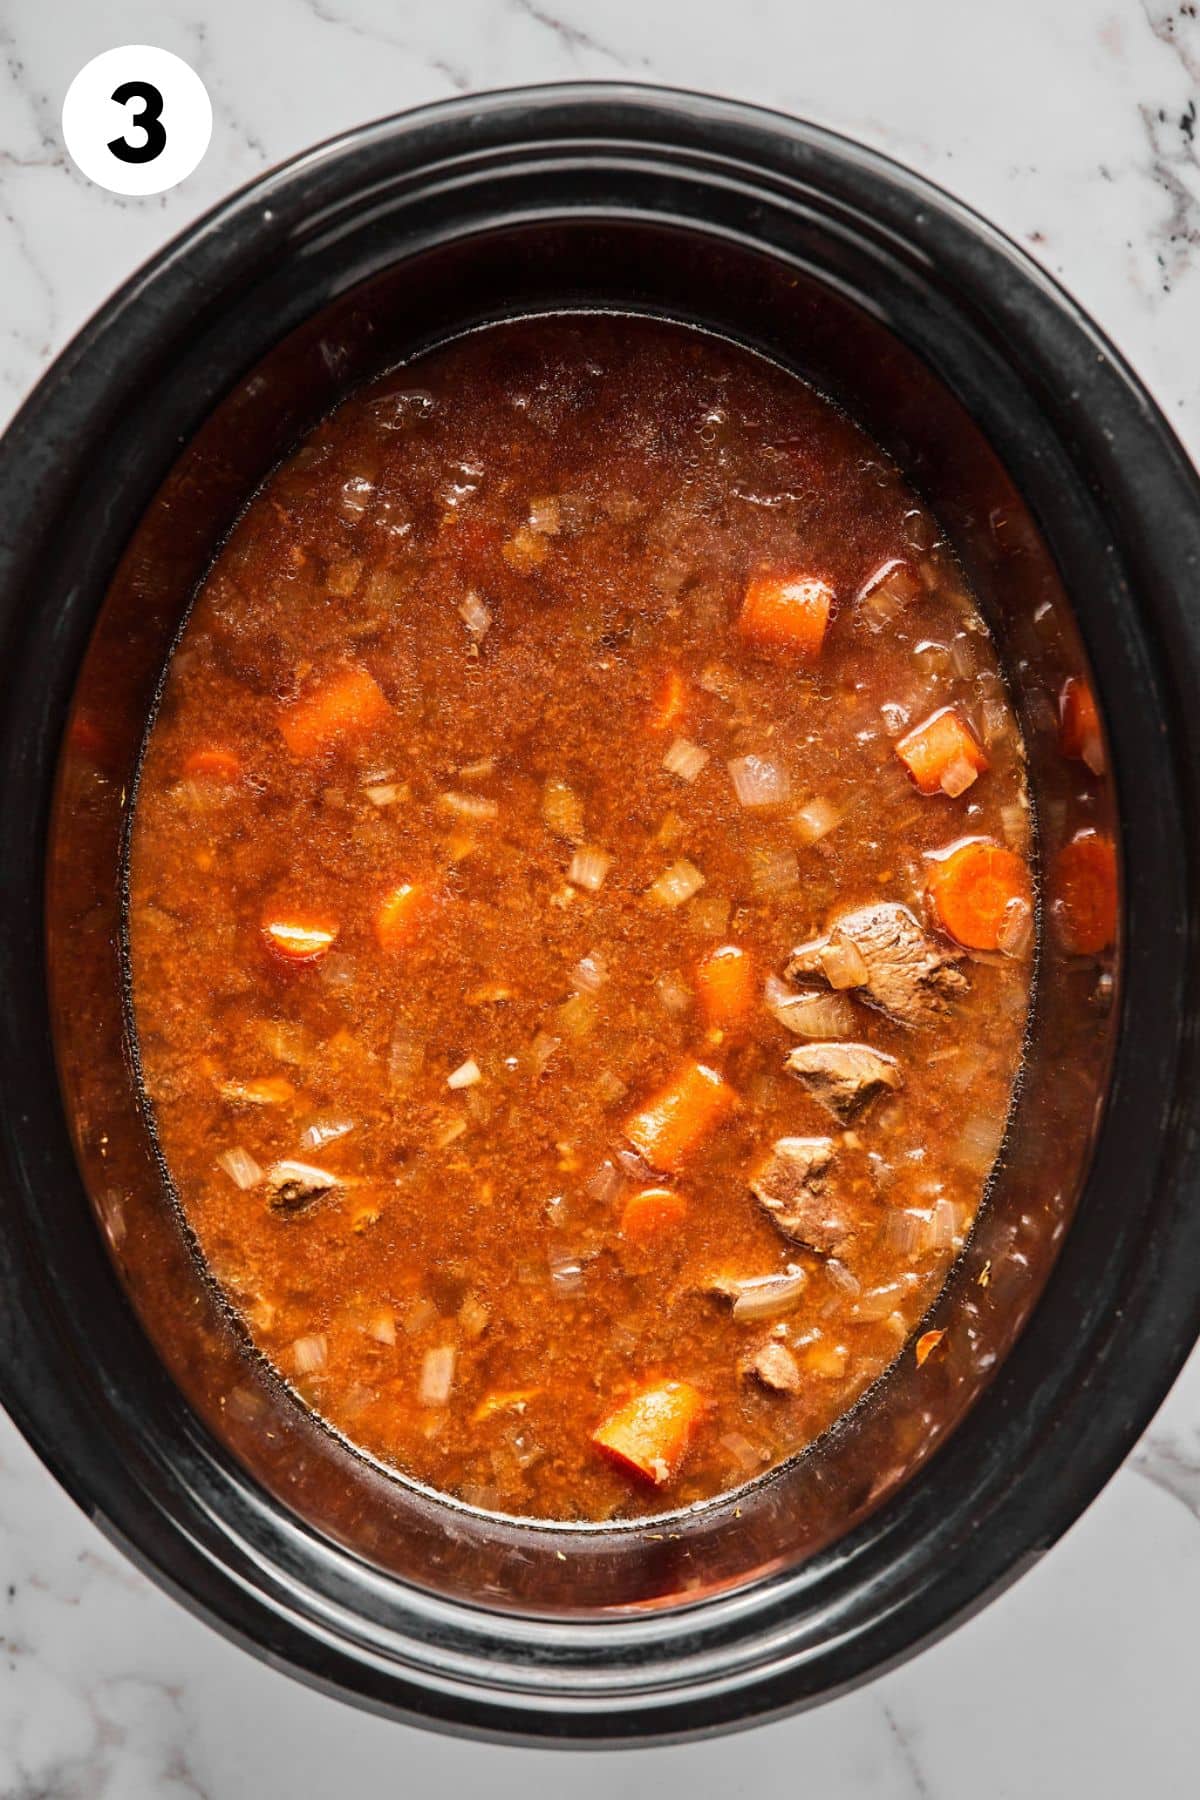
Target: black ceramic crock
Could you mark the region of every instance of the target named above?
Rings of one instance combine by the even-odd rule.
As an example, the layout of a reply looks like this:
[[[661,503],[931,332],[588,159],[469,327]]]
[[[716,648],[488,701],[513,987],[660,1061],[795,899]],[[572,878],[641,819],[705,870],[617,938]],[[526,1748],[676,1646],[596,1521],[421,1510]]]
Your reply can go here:
[[[1177,443],[1136,379],[1069,299],[994,230],[903,169],[816,128],[723,101],[644,88],[581,86],[479,96],[381,122],[311,152],[217,208],[134,277],[70,346],[32,394],[0,446],[0,920],[0,1396],[44,1461],[102,1529],[191,1608],[279,1667],[382,1712],[446,1729],[527,1741],[662,1741],[750,1723],[829,1696],[900,1660],[984,1603],[1056,1540],[1115,1470],[1176,1374],[1200,1326],[1197,771],[1200,767],[1200,489]],[[62,743],[72,701],[110,587],[109,624],[143,643],[151,688],[191,584],[253,482],[347,383],[474,323],[519,312],[593,305],[679,316],[762,349],[822,385],[886,445],[939,512],[998,627],[1022,704],[1032,690],[1046,619],[1087,663],[1107,722],[1123,868],[1120,975],[1100,1072],[1079,1077],[1083,1117],[1046,1110],[1073,1072],[1035,1054],[992,1208],[1011,1249],[1027,1226],[1042,1260],[1007,1328],[986,1340],[981,1313],[1007,1304],[979,1247],[946,1302],[981,1347],[969,1404],[941,1415],[913,1389],[904,1404],[929,1426],[921,1455],[893,1481],[857,1482],[847,1530],[813,1533],[823,1476],[781,1473],[744,1502],[745,1524],[719,1508],[635,1538],[542,1537],[412,1494],[395,1549],[344,1514],[306,1503],[296,1471],[322,1454],[298,1433],[289,1466],[255,1470],[249,1402],[238,1441],[227,1394],[206,1410],[153,1318],[153,1297],[119,1276],[134,1198],[74,1148],[63,1097],[108,1031],[47,966],[45,863]],[[78,860],[69,753],[60,776],[51,897]],[[1080,976],[1042,969],[1042,1022],[1050,1035]],[[119,901],[116,861],[93,895],[104,956],[120,948],[104,908]],[[182,470],[205,504],[178,527]],[[1039,597],[1022,625],[1004,583]],[[119,812],[125,767],[108,774]]]

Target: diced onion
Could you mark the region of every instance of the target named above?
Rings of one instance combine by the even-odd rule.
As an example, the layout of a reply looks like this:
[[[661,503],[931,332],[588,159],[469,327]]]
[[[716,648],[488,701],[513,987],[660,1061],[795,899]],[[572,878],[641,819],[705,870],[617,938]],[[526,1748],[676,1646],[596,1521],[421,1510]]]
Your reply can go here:
[[[912,657],[924,674],[939,675],[946,673],[951,665],[951,655],[947,646],[934,640],[923,640],[913,648]]]
[[[561,528],[561,518],[559,501],[555,496],[532,498],[529,505],[528,524],[532,531],[546,535],[557,535]]]
[[[593,1029],[596,1021],[596,1006],[593,996],[586,992],[579,992],[572,995],[558,1007],[555,1017],[562,1031],[569,1037],[577,1039],[584,1037]]]
[[[480,641],[485,637],[493,622],[490,610],[474,590],[469,590],[457,609],[472,636]]]
[[[786,770],[762,757],[750,754],[730,759],[727,765],[738,801],[744,808],[759,808],[779,805],[786,801],[790,793],[790,781]]]
[[[399,784],[391,783],[377,783],[365,787],[363,791],[372,804],[381,809],[396,803],[404,791]]]
[[[482,1335],[490,1322],[491,1314],[489,1307],[475,1294],[468,1294],[461,1304],[457,1315],[460,1327],[469,1339],[477,1339]]]
[[[991,1113],[975,1113],[968,1118],[959,1135],[957,1146],[959,1159],[964,1166],[978,1174],[986,1174],[995,1162],[1003,1135],[1004,1120]]]
[[[418,1402],[424,1406],[437,1406],[444,1405],[449,1396],[453,1383],[457,1353],[454,1345],[442,1345],[428,1351],[423,1360],[418,1390]]]
[[[584,1185],[583,1192],[591,1199],[603,1206],[610,1206],[621,1192],[624,1185],[623,1176],[614,1163],[606,1160],[590,1175]]]
[[[793,891],[799,886],[799,869],[795,851],[781,847],[756,847],[749,854],[751,884],[755,893],[762,898]]]
[[[561,1046],[561,1039],[540,1031],[534,1038],[531,1048],[531,1054],[536,1072],[541,1075]]]
[[[459,1113],[446,1119],[435,1133],[433,1141],[435,1149],[446,1149],[467,1131],[467,1119]]]
[[[999,809],[999,816],[1003,835],[1010,846],[1020,849],[1025,845],[1028,831],[1028,809],[1022,803],[1004,803]]]
[[[263,1170],[251,1155],[241,1146],[235,1146],[216,1157],[217,1165],[232,1179],[237,1187],[243,1191],[248,1190],[259,1184],[263,1178]]]
[[[613,861],[611,854],[592,846],[585,846],[575,851],[567,872],[567,878],[569,882],[590,892],[599,892]]]
[[[806,1271],[796,1265],[789,1265],[787,1270],[745,1279],[717,1277],[708,1284],[710,1290],[732,1301],[732,1317],[741,1322],[755,1322],[792,1309],[798,1301],[807,1283]]]
[[[343,483],[339,492],[338,509],[347,519],[356,520],[363,515],[375,490],[375,482],[367,475],[360,472],[350,475]]]
[[[408,1086],[420,1073],[424,1062],[424,1046],[412,1038],[403,1027],[398,1027],[393,1035],[389,1050],[388,1071],[390,1082],[397,1088]]]
[[[671,908],[676,908],[687,901],[704,886],[705,877],[689,860],[681,859],[672,865],[660,875],[647,891],[647,896],[656,903]]]
[[[956,676],[965,681],[973,680],[977,667],[976,650],[970,632],[959,632],[953,639],[950,648],[951,665]]]
[[[845,1038],[851,1036],[855,1027],[855,1017],[851,1003],[839,995],[814,992],[797,992],[773,974],[764,985],[764,1001],[772,1016],[794,1035],[809,1039]]]
[[[718,936],[725,933],[731,910],[731,904],[728,897],[707,893],[697,899],[689,909],[688,922],[694,931]]]
[[[454,791],[445,791],[438,796],[438,804],[445,810],[456,816],[482,821],[495,819],[499,814],[499,803],[492,797]]]
[[[677,973],[669,971],[660,975],[654,983],[656,994],[667,1012],[677,1017],[687,1013],[692,1003],[692,991]]]
[[[588,952],[577,964],[574,971],[574,978],[581,991],[596,994],[608,978],[609,972],[604,958],[599,952]]]
[[[579,1291],[583,1285],[585,1272],[585,1259],[576,1253],[563,1252],[552,1255],[549,1262],[551,1283],[559,1293],[573,1293]]]
[[[366,1325],[366,1334],[376,1341],[393,1347],[396,1342],[396,1330],[394,1316],[390,1309],[382,1308],[373,1313]]]
[[[614,1106],[628,1094],[628,1084],[612,1071],[606,1069],[600,1071],[595,1079],[595,1090],[603,1105]]]
[[[1024,955],[1029,945],[1033,930],[1033,913],[1028,901],[1016,895],[1007,905],[996,937],[997,948],[1008,957],[1018,959]]]
[[[689,783],[694,781],[710,759],[710,752],[685,738],[679,737],[672,742],[663,758],[662,766],[665,771]]]
[[[437,1320],[439,1316],[436,1306],[428,1297],[421,1296],[414,1299],[406,1308],[402,1321],[405,1332],[410,1335],[416,1335],[425,1330]]]
[[[307,1149],[317,1149],[350,1133],[354,1128],[354,1120],[343,1117],[321,1117],[311,1121],[301,1134],[301,1145]]]
[[[490,776],[495,772],[496,760],[495,756],[486,756],[459,766],[458,771],[459,776],[464,779],[475,780],[484,779]]]
[[[792,828],[803,845],[810,846],[825,838],[841,821],[843,813],[833,802],[823,797],[815,797],[796,809],[791,816]]]
[[[258,1106],[285,1105],[295,1097],[295,1088],[288,1079],[280,1077],[264,1077],[245,1081],[239,1080],[220,1081],[217,1085],[221,1098],[232,1104]]]
[[[930,1237],[930,1247],[937,1249],[946,1249],[954,1244],[959,1234],[958,1211],[953,1202],[941,1197],[934,1206]]]
[[[296,1339],[291,1347],[295,1369],[301,1375],[312,1373],[326,1366],[328,1358],[328,1343],[325,1334],[311,1334]]]
[[[714,662],[705,666],[698,679],[698,684],[702,690],[721,698],[727,698],[737,686],[737,678],[734,672],[727,666],[718,662]]]
[[[834,990],[841,990],[862,986],[867,984],[869,973],[866,963],[856,945],[847,938],[827,944],[819,953],[819,959],[824,976]]]
[[[482,1072],[474,1059],[469,1058],[457,1067],[447,1078],[446,1085],[453,1090],[465,1089],[474,1085],[482,1079]]]
[[[1002,699],[994,697],[984,698],[980,711],[981,723],[981,735],[985,744],[992,746],[1010,731],[1010,715],[1007,707]]]
[[[720,1446],[726,1450],[743,1473],[748,1475],[760,1471],[769,1459],[769,1455],[758,1448],[744,1434],[737,1432],[728,1432],[719,1439]]]
[[[861,1322],[875,1323],[880,1322],[894,1313],[904,1293],[905,1285],[902,1281],[894,1280],[872,1289],[865,1290],[858,1299],[853,1309],[853,1317]]]
[[[856,1298],[861,1292],[861,1282],[845,1264],[832,1257],[825,1260],[824,1269],[828,1281],[843,1293]]]
[[[866,580],[855,598],[855,605],[871,628],[879,632],[892,624],[918,596],[920,591],[917,580],[909,566],[898,559],[891,559],[878,567]]]
[[[553,833],[569,842],[580,843],[584,836],[584,809],[582,800],[566,782],[556,777],[549,777],[544,784],[541,809],[543,821]]]
[[[931,1215],[902,1208],[894,1208],[885,1217],[881,1234],[888,1248],[901,1258],[907,1258],[921,1253],[928,1247]]]

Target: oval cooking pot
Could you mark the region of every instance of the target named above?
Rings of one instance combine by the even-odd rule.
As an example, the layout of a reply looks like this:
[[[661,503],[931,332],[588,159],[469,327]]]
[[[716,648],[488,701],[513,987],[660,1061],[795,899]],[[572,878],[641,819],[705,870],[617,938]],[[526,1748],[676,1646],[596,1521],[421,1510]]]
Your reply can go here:
[[[171,244],[108,303],[43,378],[0,443],[0,908],[0,1207],[0,1397],[64,1487],[139,1564],[207,1620],[278,1666],[378,1711],[451,1730],[531,1741],[659,1741],[746,1724],[828,1696],[899,1660],[983,1604],[1057,1539],[1119,1464],[1179,1370],[1199,1327],[1197,847],[1200,843],[1200,489],[1181,449],[1137,380],[1076,306],[1011,244],[957,203],[878,155],[804,123],[698,95],[602,84],[482,95],[379,122],[312,151],[233,197]],[[599,305],[685,317],[774,354],[845,403],[898,460],[940,514],[996,626],[1031,738],[1033,795],[1045,802],[1055,779],[1031,710],[1048,607],[1093,680],[1107,722],[1123,868],[1120,974],[1101,1067],[1055,1052],[1082,978],[1044,953],[1029,1076],[980,1238],[947,1290],[978,1356],[955,1390],[892,1387],[822,1462],[767,1478],[735,1513],[720,1505],[649,1534],[511,1528],[421,1494],[386,1502],[359,1495],[350,1464],[309,1503],[292,1466],[265,1465],[173,1343],[161,1194],[119,1193],[71,1142],[77,1090],[118,1029],[119,981],[72,1007],[59,892],[90,882],[101,956],[119,964],[119,856],[88,866],[66,758],[54,790],[72,693],[99,679],[102,605],[146,651],[139,672],[147,702],[194,581],[253,484],[348,384],[461,328],[523,311]],[[877,1430],[899,1411],[930,1427],[914,1465],[881,1479]],[[1024,1282],[982,1290],[983,1248],[1022,1233]],[[200,501],[160,531],[182,467]],[[54,815],[50,926],[48,971],[46,854]],[[144,715],[127,705],[130,756]],[[111,781],[117,837],[124,770]],[[305,1439],[305,1467],[333,1455]]]

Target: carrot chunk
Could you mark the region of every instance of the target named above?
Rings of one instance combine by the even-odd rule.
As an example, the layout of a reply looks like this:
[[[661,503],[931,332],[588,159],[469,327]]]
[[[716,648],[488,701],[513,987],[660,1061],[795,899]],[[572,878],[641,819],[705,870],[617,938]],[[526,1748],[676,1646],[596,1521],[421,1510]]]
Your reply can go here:
[[[687,684],[682,674],[673,668],[666,671],[661,684],[650,720],[651,730],[664,731],[675,725],[684,715],[687,702]]]
[[[354,665],[341,670],[322,685],[302,696],[279,714],[278,724],[288,748],[295,757],[309,758],[323,754],[351,734],[371,729],[392,716],[388,701],[372,675],[360,666]]]
[[[1064,684],[1059,698],[1060,721],[1060,750],[1065,757],[1084,761],[1094,774],[1102,774],[1106,765],[1098,710],[1094,696],[1088,684],[1079,677],[1069,677]]]
[[[735,945],[721,945],[702,958],[695,971],[695,982],[703,1016],[710,1027],[726,1030],[740,1022],[752,1009],[755,998],[754,973],[752,959],[744,949]]]
[[[988,759],[973,733],[954,707],[948,706],[936,711],[918,724],[896,742],[895,751],[921,793],[929,795],[942,791],[955,798],[989,768]]]
[[[305,963],[317,960],[329,951],[339,935],[339,924],[330,916],[273,910],[264,917],[261,928],[264,939],[270,948],[290,962]]]
[[[736,1103],[735,1091],[711,1068],[690,1062],[638,1112],[627,1121],[625,1135],[641,1156],[654,1167],[671,1172],[682,1163],[691,1149],[729,1115]]]
[[[704,1406],[700,1393],[687,1383],[672,1381],[644,1389],[606,1418],[592,1434],[593,1445],[625,1471],[632,1472],[659,1486],[671,1480],[681,1467],[696,1422]]]
[[[683,1197],[672,1189],[664,1187],[651,1187],[640,1190],[626,1201],[621,1217],[620,1230],[623,1236],[635,1242],[645,1244],[669,1235],[682,1223],[687,1211],[687,1203]]]
[[[231,782],[237,780],[243,770],[241,760],[233,751],[221,746],[207,746],[195,749],[185,757],[182,767],[183,775],[195,779],[205,779],[221,782]]]
[[[927,887],[939,924],[957,942],[968,948],[992,951],[1000,948],[1014,909],[1019,907],[1027,918],[1032,906],[1032,888],[1027,864],[1010,848],[985,840],[969,840],[932,862]]]
[[[814,661],[820,654],[830,619],[834,593],[827,583],[815,577],[795,575],[761,574],[751,579],[746,589],[737,628],[743,637],[760,647],[788,652],[799,661]]]
[[[1069,954],[1096,955],[1110,945],[1116,937],[1118,884],[1115,844],[1110,837],[1090,829],[1079,832],[1065,845],[1053,867],[1051,883],[1051,911],[1061,943]]]
[[[374,920],[375,935],[381,949],[389,954],[401,949],[409,939],[419,920],[430,904],[430,896],[426,888],[406,882],[395,887],[384,896],[377,907]]]

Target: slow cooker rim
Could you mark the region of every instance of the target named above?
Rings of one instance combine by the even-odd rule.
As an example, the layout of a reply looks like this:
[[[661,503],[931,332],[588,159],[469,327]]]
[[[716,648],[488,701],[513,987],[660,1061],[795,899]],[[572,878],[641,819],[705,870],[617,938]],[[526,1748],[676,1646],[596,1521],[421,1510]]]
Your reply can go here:
[[[370,125],[319,146],[232,197],[178,238],[130,281],[112,300],[51,369],[14,424],[24,430],[36,425],[37,413],[51,408],[56,384],[70,379],[73,358],[82,359],[110,327],[118,324],[124,312],[151,289],[159,275],[222,228],[225,221],[238,221],[248,211],[253,212],[269,195],[282,193],[302,181],[309,166],[330,167],[364,147],[388,143],[392,137],[413,131],[432,118],[441,126],[486,109],[498,115],[505,107],[525,109],[564,103],[602,107],[616,103],[648,108],[650,127],[672,115],[666,102],[692,110],[692,124],[711,123],[714,115],[768,136],[782,131],[802,138],[808,144],[837,155],[849,150],[858,168],[869,175],[872,171],[929,203],[942,204],[942,198],[924,182],[869,150],[814,127],[735,103],[626,84],[572,84],[566,87],[509,91],[435,106]],[[1197,1322],[1197,1302],[1193,1295],[1190,1313],[1181,1312],[1177,1324],[1172,1366],[1166,1370],[1160,1357],[1154,1380],[1144,1383],[1140,1402],[1129,1409],[1119,1448],[1106,1457],[1109,1464],[1084,1493],[1085,1500],[1100,1486],[1139,1428],[1147,1390],[1160,1397],[1191,1342]],[[37,1368],[21,1369],[29,1381],[24,1394],[15,1393],[13,1411],[24,1414],[23,1428],[67,1488],[87,1503],[87,1482],[67,1459],[45,1444],[45,1431],[38,1428],[36,1397],[29,1400],[37,1381]],[[944,208],[969,221],[1026,273],[1034,269],[1022,252],[948,196]],[[1197,501],[1195,477],[1161,417],[1148,402],[1142,408],[1163,437],[1164,455],[1178,464],[1176,471],[1190,485],[1192,502]],[[1057,291],[1077,327],[1082,327],[1092,342],[1104,342],[1050,278],[1035,270],[1042,288]],[[763,1683],[754,1717],[786,1708],[790,1701],[775,1679],[777,1705],[772,1703]],[[1113,353],[1109,362],[1137,400],[1141,391],[1134,377]],[[516,1715],[517,1735],[531,1735],[531,1716],[526,1710]],[[1063,1510],[1072,1518],[1080,1510],[1077,1492]],[[513,1722],[493,1727],[506,1736],[513,1735]],[[660,1735],[676,1735],[679,1728],[666,1724]],[[192,1604],[204,1608],[204,1602],[194,1593],[187,1595]],[[161,1563],[154,1563],[157,1579],[165,1579]],[[981,1604],[986,1595],[976,1595],[973,1604]],[[681,1730],[699,1729],[699,1720]],[[537,1730],[555,1729],[542,1722]],[[110,1521],[119,1533],[119,1521]],[[226,1619],[226,1628],[237,1629]]]

